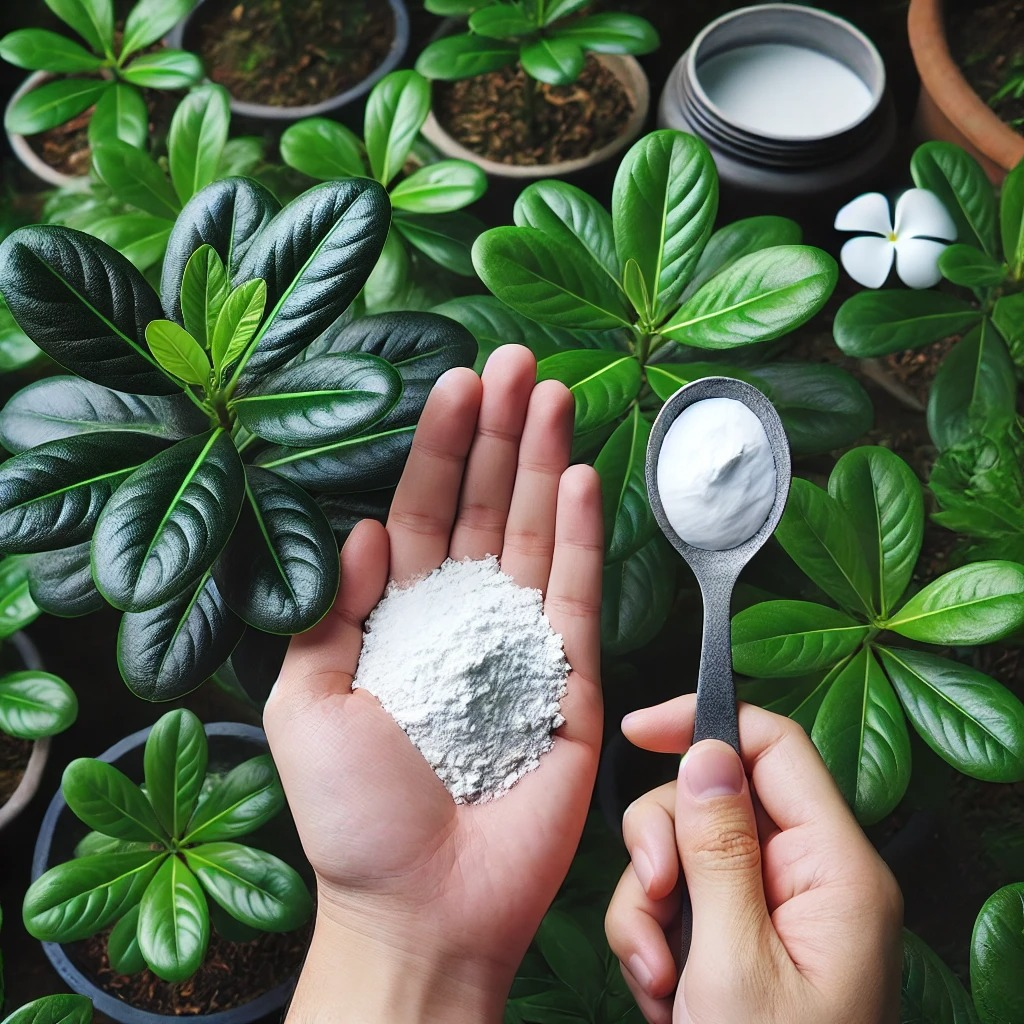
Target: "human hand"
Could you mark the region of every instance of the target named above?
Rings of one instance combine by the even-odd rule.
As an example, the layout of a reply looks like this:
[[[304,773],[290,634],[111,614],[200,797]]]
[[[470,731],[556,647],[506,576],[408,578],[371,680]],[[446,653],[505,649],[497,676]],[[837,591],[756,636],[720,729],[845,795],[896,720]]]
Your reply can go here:
[[[711,739],[694,745],[682,760],[678,780],[651,791],[628,808],[622,826],[632,861],[619,883],[606,916],[607,938],[644,1015],[651,1024],[883,1024],[898,1020],[901,961],[902,898],[894,879],[864,835],[808,737],[794,722],[748,704],[739,706],[741,760],[727,744]],[[687,752],[694,725],[695,696],[689,695],[625,716],[622,727],[626,737],[641,748],[664,753]],[[681,857],[692,905],[692,942],[681,979],[672,949],[678,951]]]
[[[535,360],[524,347],[504,346],[491,355],[481,379],[468,369],[445,373],[429,396],[386,527],[370,520],[358,524],[343,548],[340,592],[332,612],[312,630],[294,638],[264,716],[266,731],[307,857],[317,875],[318,913],[313,943],[288,1020],[295,1021],[499,1021],[515,970],[569,866],[584,824],[597,765],[602,726],[599,680],[599,621],[603,523],[598,478],[590,466],[568,467],[574,406],[568,389],[553,380],[535,385]],[[427,763],[372,695],[350,688],[360,652],[364,620],[379,600],[389,578],[404,582],[437,567],[446,558],[479,558],[491,553],[520,584],[544,591],[545,611],[573,669],[553,749],[505,795],[488,803],[457,806]]]

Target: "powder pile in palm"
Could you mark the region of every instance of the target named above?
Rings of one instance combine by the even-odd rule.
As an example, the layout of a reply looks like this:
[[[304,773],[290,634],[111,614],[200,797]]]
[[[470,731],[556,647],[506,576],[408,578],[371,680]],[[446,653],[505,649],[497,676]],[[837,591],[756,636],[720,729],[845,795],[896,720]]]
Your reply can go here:
[[[533,768],[553,745],[552,732],[564,722],[559,709],[569,671],[560,636],[553,632],[543,612],[541,592],[520,586],[501,570],[495,557],[478,560],[447,561],[425,577],[407,585],[390,584],[383,599],[369,616],[353,687],[371,693],[402,728],[458,803],[486,801],[502,794]]]

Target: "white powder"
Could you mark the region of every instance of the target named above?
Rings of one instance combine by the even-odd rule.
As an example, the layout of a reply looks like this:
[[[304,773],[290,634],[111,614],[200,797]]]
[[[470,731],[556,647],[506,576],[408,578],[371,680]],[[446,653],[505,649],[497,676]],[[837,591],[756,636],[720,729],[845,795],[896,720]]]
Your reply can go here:
[[[540,757],[553,746],[552,731],[564,723],[559,708],[569,671],[560,636],[554,633],[544,615],[540,590],[521,587],[500,569],[495,556],[480,560],[446,561],[437,569],[409,586],[392,584],[369,618],[353,687],[370,692],[407,734],[458,803],[485,801],[506,792],[520,777],[538,766]]]
[[[714,550],[732,549],[752,537],[767,519],[776,497],[776,471],[773,453],[760,419],[744,403],[723,397],[698,401],[684,409],[668,429],[658,456],[657,486],[667,518],[678,536],[693,547]]]

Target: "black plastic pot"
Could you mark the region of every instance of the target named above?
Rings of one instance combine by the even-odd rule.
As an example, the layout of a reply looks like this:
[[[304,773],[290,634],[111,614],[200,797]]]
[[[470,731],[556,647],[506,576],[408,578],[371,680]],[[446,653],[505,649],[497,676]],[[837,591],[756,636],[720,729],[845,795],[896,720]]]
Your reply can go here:
[[[128,1004],[98,986],[76,962],[74,952],[60,944],[43,942],[44,952],[59,975],[71,990],[92,1000],[95,1009],[121,1024],[180,1024],[183,1019],[200,1024],[252,1024],[283,1009],[294,987],[294,980],[282,984],[239,1007],[213,1013],[183,1017],[156,1013]],[[68,809],[62,794],[59,790],[52,800],[41,825],[33,857],[31,876],[33,881],[51,866],[71,858],[75,846],[88,829]],[[209,743],[209,771],[228,770],[242,761],[267,751],[266,735],[257,727],[238,723],[222,722],[205,725],[205,730]],[[97,758],[115,765],[131,778],[142,778],[144,743],[151,729],[147,728],[127,736]]]

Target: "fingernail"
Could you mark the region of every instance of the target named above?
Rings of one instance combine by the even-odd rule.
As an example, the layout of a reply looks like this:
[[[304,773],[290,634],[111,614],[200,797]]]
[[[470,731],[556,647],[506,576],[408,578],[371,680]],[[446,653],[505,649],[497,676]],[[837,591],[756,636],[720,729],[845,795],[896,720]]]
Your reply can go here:
[[[648,892],[654,875],[654,868],[649,858],[644,851],[640,849],[636,849],[631,856],[634,871],[645,892]]]
[[[743,790],[744,770],[738,755],[728,745],[715,741],[698,743],[685,754],[680,767],[680,776],[695,799],[704,800],[724,796],[736,796]]]
[[[639,955],[635,954],[628,959],[627,967],[640,986],[648,993],[653,985],[653,975]]]

